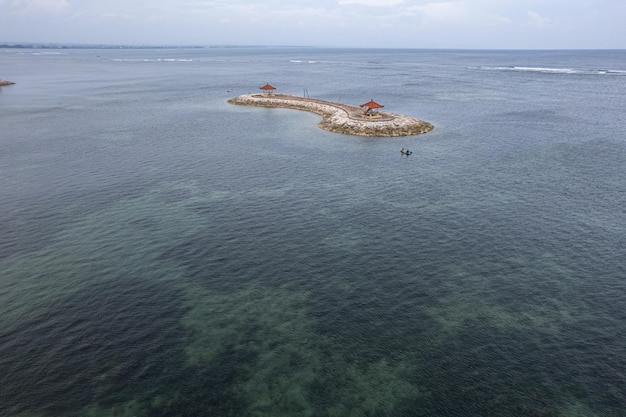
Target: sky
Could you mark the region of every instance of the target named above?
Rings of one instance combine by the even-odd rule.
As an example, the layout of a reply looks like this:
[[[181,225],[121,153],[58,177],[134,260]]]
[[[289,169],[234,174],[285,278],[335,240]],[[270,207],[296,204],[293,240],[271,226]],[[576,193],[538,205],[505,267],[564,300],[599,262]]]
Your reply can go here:
[[[397,48],[503,49],[626,49],[626,0],[302,0],[298,1],[286,0],[0,0],[0,43],[15,43],[26,42],[67,44],[184,45],[242,45]]]

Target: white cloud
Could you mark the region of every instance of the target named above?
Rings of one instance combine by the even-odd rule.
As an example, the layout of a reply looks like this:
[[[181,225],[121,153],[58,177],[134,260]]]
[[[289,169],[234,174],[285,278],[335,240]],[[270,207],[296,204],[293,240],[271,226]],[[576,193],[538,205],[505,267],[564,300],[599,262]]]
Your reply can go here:
[[[105,12],[100,15],[100,17],[104,19],[119,20],[128,20],[132,18],[129,14],[123,14],[111,12]]]
[[[491,15],[487,17],[487,19],[488,25],[493,26],[499,26],[511,24],[511,19],[509,18],[497,15]]]
[[[70,10],[71,6],[67,0],[11,0],[9,6],[12,10],[24,15],[33,14],[59,14]]]
[[[339,5],[358,5],[374,7],[389,7],[399,5],[405,2],[402,0],[339,0]]]
[[[407,8],[407,11],[413,14],[419,14],[426,20],[430,22],[436,22],[457,21],[466,19],[468,15],[468,10],[464,2],[433,2],[420,5],[418,5]]]
[[[547,26],[551,23],[550,19],[542,16],[538,13],[533,11],[529,11],[528,13],[527,11],[528,20],[528,24],[531,26],[539,28]]]

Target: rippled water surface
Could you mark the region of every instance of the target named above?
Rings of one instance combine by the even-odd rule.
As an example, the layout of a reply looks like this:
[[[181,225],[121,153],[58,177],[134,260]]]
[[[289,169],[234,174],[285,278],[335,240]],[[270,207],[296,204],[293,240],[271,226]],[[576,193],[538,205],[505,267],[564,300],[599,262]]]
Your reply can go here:
[[[623,416],[626,403],[626,51],[443,51],[214,48],[157,50],[0,50],[1,76],[17,83],[0,91],[0,417],[85,416],[351,416]],[[359,138],[319,130],[319,115],[291,110],[230,106],[227,98],[257,90],[268,81],[282,92],[357,105],[374,99],[388,110],[427,120],[436,126],[430,134],[405,138]],[[410,158],[399,155],[402,146],[414,150]]]

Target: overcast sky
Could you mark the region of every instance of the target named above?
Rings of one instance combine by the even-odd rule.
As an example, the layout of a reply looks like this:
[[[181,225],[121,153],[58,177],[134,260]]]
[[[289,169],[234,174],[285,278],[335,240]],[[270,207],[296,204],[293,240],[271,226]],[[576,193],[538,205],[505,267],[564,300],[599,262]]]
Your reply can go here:
[[[0,42],[26,42],[175,45],[298,45],[344,47],[430,48],[472,48],[551,49],[626,48],[626,0],[348,0],[47,0],[0,0]]]

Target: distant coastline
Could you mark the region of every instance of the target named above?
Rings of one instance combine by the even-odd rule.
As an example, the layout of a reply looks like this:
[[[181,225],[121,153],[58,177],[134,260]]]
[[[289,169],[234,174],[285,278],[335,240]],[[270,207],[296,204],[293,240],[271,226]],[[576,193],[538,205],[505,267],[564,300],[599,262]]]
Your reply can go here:
[[[231,104],[266,107],[275,107],[288,108],[309,111],[322,115],[323,119],[318,125],[322,129],[338,133],[360,136],[379,137],[394,137],[418,135],[429,132],[435,127],[427,122],[407,116],[386,112],[377,112],[376,117],[369,117],[364,114],[364,108],[316,99],[283,94],[275,94],[246,94],[227,100]]]
[[[71,43],[67,44],[59,43],[1,43],[0,49],[127,49],[131,50],[144,49],[230,49],[249,49],[290,48],[294,47],[303,48],[316,48],[309,46],[287,45],[275,45],[271,46],[261,45],[149,45],[117,44],[77,44]]]

